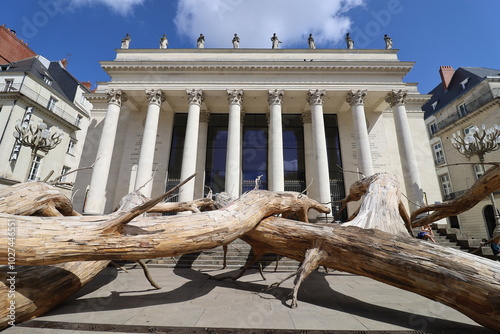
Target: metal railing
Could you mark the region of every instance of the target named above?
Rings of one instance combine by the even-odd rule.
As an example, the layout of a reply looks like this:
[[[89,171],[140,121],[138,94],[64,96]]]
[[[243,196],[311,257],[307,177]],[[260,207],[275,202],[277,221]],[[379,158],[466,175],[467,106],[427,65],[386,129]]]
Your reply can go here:
[[[44,97],[39,93],[24,84],[8,84],[4,83],[0,85],[0,93],[13,93],[17,92],[25,96],[42,107],[43,109],[52,113],[56,115],[69,123],[78,127],[80,122],[78,118],[73,116],[56,105],[51,105],[51,108],[49,110],[49,100]]]
[[[445,128],[459,120],[474,112],[478,109],[500,96],[500,88],[494,88],[489,91],[478,97],[465,105],[465,111],[460,113],[457,111],[452,114],[443,120],[437,123],[436,126],[437,130],[433,135],[439,131]]]

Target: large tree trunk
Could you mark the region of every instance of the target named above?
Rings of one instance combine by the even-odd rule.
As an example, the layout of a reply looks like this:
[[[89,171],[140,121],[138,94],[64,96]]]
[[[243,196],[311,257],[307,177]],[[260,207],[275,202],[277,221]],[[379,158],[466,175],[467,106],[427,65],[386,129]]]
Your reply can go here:
[[[83,261],[69,262],[48,266],[17,266],[17,262],[13,267],[7,266],[0,267],[0,296],[6,296],[0,299],[0,330],[9,325],[22,322],[43,314],[52,309],[93,279],[97,274],[109,264],[109,260],[101,261]],[[0,190],[0,212],[8,214],[23,216],[27,215],[44,216],[74,216],[79,214],[73,210],[70,200],[60,192],[57,188],[42,182],[29,182],[20,184]],[[17,233],[23,230],[18,228]],[[12,300],[16,304],[11,304]]]
[[[307,251],[314,248],[326,254],[317,261],[316,266],[322,266],[368,277],[421,295],[440,302],[461,312],[480,324],[493,330],[500,331],[500,263],[467,253],[409,237],[396,236],[374,229],[363,229],[351,226],[321,226],[272,217],[263,220],[255,229],[248,232],[242,237],[257,253],[275,253],[302,262]]]
[[[0,214],[0,226],[4,232],[9,222],[14,222],[24,230],[18,234],[16,258],[18,264],[50,264],[78,260],[125,259],[139,259],[178,255],[207,249],[226,244],[239,237],[251,243],[257,254],[272,252],[306,262],[301,280],[315,267],[320,265],[369,277],[425,296],[455,308],[479,323],[494,330],[499,330],[500,304],[498,297],[500,293],[500,265],[492,261],[404,236],[401,220],[397,218],[396,212],[401,212],[400,202],[395,199],[399,191],[397,186],[387,174],[378,174],[354,187],[356,195],[352,195],[351,200],[360,195],[366,195],[358,214],[351,224],[366,227],[363,221],[369,222],[370,230],[352,226],[321,226],[273,217],[263,219],[275,214],[295,212],[301,218],[310,206],[321,212],[323,207],[301,194],[254,191],[248,193],[221,210],[203,213],[170,217],[136,217],[146,208],[151,208],[156,203],[149,203],[131,211],[96,217],[66,217],[48,218],[26,217]],[[0,264],[7,261],[6,246],[0,244]],[[399,224],[396,231],[383,222]],[[387,229],[398,236],[377,230]],[[8,239],[3,231],[1,243]]]
[[[230,243],[257,225],[263,218],[284,212],[301,212],[306,208],[313,208],[324,213],[327,208],[299,193],[284,192],[279,193],[255,190],[245,194],[225,208],[218,210],[189,215],[153,217],[140,217],[122,212],[106,216],[52,217],[29,217],[0,214],[0,225],[2,229],[0,244],[0,264],[7,264],[7,237],[6,233],[9,222],[22,227],[16,238],[16,265],[45,265],[71,261],[110,260],[137,260],[146,258],[167,257],[205,250]],[[133,218],[137,218],[132,223],[128,224]]]

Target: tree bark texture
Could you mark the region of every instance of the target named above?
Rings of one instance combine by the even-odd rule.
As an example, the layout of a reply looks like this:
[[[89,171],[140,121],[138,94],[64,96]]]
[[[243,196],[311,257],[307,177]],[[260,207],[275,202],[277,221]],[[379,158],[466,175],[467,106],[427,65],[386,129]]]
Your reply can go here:
[[[79,217],[25,217],[17,215],[0,214],[1,242],[7,239],[4,231],[10,221],[24,228],[17,238],[16,257],[17,265],[50,264],[80,260],[90,261],[119,259],[132,260],[179,255],[208,249],[227,244],[239,237],[251,244],[256,254],[275,253],[306,263],[296,281],[295,295],[301,281],[318,265],[368,277],[424,296],[454,308],[486,327],[500,332],[500,263],[412,238],[405,231],[403,220],[398,215],[401,211],[398,185],[390,175],[382,173],[361,181],[352,187],[346,202],[364,197],[355,219],[344,226],[334,225],[316,225],[271,216],[285,213],[303,217],[309,208],[325,211],[324,207],[302,194],[287,192],[250,191],[220,210],[189,215],[160,217],[137,217],[141,210],[133,209],[136,213],[120,212],[107,216]],[[6,245],[0,244],[0,263],[7,263]],[[29,291],[28,294],[43,295],[43,291]],[[69,276],[74,274],[67,272],[58,275]],[[75,282],[66,288],[79,285]]]
[[[322,266],[372,278],[376,280],[426,297],[452,307],[482,325],[493,330],[500,331],[500,264],[494,261],[410,237],[397,236],[374,229],[364,229],[352,226],[327,225],[323,226],[288,220],[276,217],[270,217],[265,219],[254,229],[246,233],[242,239],[250,244],[256,253],[274,253],[303,262],[309,249],[323,253],[314,266]]]
[[[7,264],[7,237],[6,233],[9,222],[14,222],[16,226],[23,226],[16,238],[16,265],[46,265],[74,261],[119,260],[138,260],[148,258],[167,257],[205,250],[230,243],[257,225],[262,219],[271,215],[286,212],[294,212],[301,213],[306,208],[313,208],[323,213],[329,209],[302,194],[289,192],[271,192],[255,190],[247,193],[223,209],[189,215],[153,217],[136,217],[132,224],[127,224],[131,215],[121,212],[105,216],[51,217],[30,217],[9,215],[0,213],[1,238],[0,243],[0,264]]]
[[[48,312],[93,279],[98,273],[108,265],[110,261],[105,260],[101,261],[81,261],[69,262],[48,266],[16,266],[11,269],[7,266],[0,267],[0,318],[0,330],[6,327],[11,320],[19,323]],[[19,184],[0,190],[0,212],[20,216],[27,215],[50,216],[79,215],[73,209],[70,200],[55,187],[41,182],[31,182]],[[11,301],[15,301],[15,318],[13,317],[10,309]],[[17,233],[22,232],[22,228],[18,228]],[[14,299],[10,297],[13,292]]]

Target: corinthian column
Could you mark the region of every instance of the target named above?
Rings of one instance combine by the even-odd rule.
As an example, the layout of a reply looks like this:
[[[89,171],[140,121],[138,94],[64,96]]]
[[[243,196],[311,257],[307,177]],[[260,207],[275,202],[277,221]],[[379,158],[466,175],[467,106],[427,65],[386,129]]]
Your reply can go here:
[[[353,122],[356,139],[358,162],[358,167],[360,172],[367,176],[374,175],[374,170],[372,160],[367,126],[365,117],[364,104],[366,94],[366,90],[361,90],[355,91],[351,90],[347,95],[346,101],[350,104],[353,117]]]
[[[318,195],[318,201],[326,205],[331,209],[331,197],[329,171],[324,121],[323,110],[323,98],[325,94],[325,90],[310,90],[308,94],[308,101],[310,105],[311,111],[312,134],[314,151],[314,160],[316,164],[316,180]],[[332,215],[321,214],[315,219],[328,222],[332,221]]]
[[[390,105],[393,111],[398,142],[398,144],[402,154],[403,171],[407,190],[411,197],[411,202],[415,203],[420,206],[424,204],[423,197],[423,192],[421,186],[421,180],[418,166],[418,162],[415,154],[414,147],[411,135],[411,131],[407,115],[405,103],[407,95],[407,92],[402,90],[396,91],[394,90],[387,95],[386,100]],[[411,204],[414,210],[418,207],[413,204]]]
[[[312,198],[317,198],[317,185],[316,168],[315,157],[316,153],[314,145],[312,125],[312,121],[311,110],[303,111],[302,118],[303,127],[304,135],[304,146],[305,162],[306,184],[308,191],[307,195]]]
[[[194,89],[190,90],[186,90],[189,106],[185,137],[183,156],[181,171],[181,180],[184,180],[196,172],[197,149],[198,145],[199,122],[200,118],[200,108],[203,101],[203,93],[201,89],[197,90]],[[178,199],[179,202],[186,201],[190,201],[194,199],[195,180],[191,180],[181,187]]]
[[[270,148],[270,163],[271,169],[270,174],[270,190],[275,191],[284,191],[284,164],[283,145],[282,122],[282,117],[281,113],[284,91],[275,89],[277,90],[268,90],[268,100],[270,108],[269,119],[270,119],[269,130],[269,135],[271,147]]]
[[[228,95],[229,109],[228,139],[227,144],[226,168],[225,181],[225,191],[231,194],[233,198],[238,198],[240,194],[241,154],[241,107],[243,99],[243,90],[227,90]]]
[[[210,116],[210,112],[207,110],[200,110],[200,119],[198,135],[198,144],[196,166],[196,174],[195,183],[194,198],[202,198],[204,194],[205,186],[205,176],[207,144],[208,128]]]
[[[126,94],[119,89],[106,90],[106,95],[108,99],[108,106],[106,115],[97,152],[97,158],[93,170],[88,193],[84,208],[84,213],[90,215],[101,215],[104,211],[106,200],[106,189],[114,146],[120,111],[123,102],[127,100]]]
[[[148,101],[148,107],[145,125],[143,134],[138,166],[137,175],[135,185],[135,190],[141,188],[141,193],[147,197],[151,197],[152,182],[147,182],[151,180],[154,158],[154,154],[155,150],[157,133],[160,111],[161,104],[165,99],[165,98],[160,89],[145,90]]]

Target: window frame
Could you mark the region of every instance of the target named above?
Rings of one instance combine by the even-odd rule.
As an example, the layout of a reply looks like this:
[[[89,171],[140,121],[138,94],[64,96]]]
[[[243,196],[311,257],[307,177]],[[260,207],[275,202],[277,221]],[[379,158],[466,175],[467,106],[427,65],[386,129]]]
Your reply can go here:
[[[55,97],[51,96],[49,99],[48,106],[47,104],[47,109],[51,111],[55,111],[54,110],[58,101]]]
[[[458,105],[457,106],[457,112],[460,118],[465,117],[468,113],[465,102]]]
[[[445,163],[445,159],[443,147],[441,142],[439,142],[434,144],[433,145],[433,149],[436,165],[440,165]],[[437,146],[439,146],[439,150],[436,149]]]
[[[77,141],[74,139],[70,138],[66,151],[66,153],[71,155],[75,155],[75,149],[77,145]]]
[[[40,173],[43,160],[43,157],[40,155],[36,155],[32,160],[28,176],[28,180],[31,181],[36,181],[39,179],[39,175]]]
[[[448,173],[447,173],[439,176],[439,179],[442,191],[445,198],[450,197],[453,192],[453,188],[451,182],[451,180]]]

